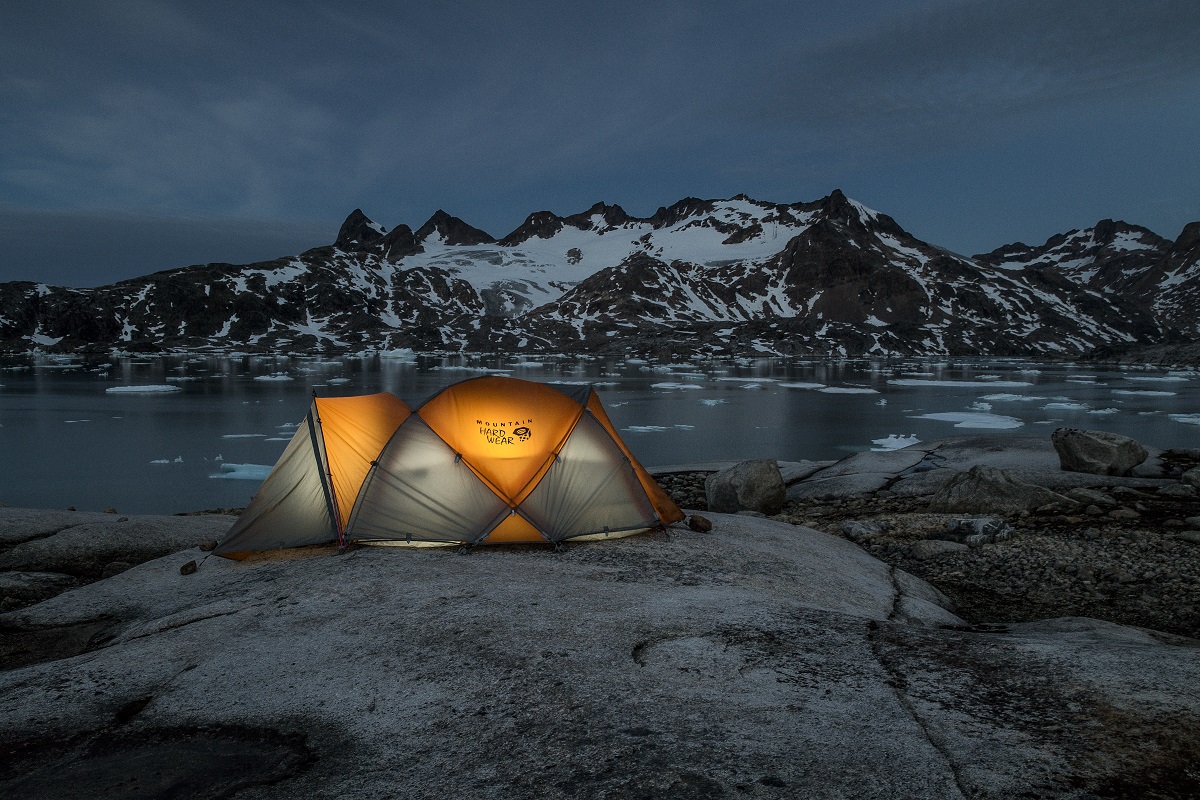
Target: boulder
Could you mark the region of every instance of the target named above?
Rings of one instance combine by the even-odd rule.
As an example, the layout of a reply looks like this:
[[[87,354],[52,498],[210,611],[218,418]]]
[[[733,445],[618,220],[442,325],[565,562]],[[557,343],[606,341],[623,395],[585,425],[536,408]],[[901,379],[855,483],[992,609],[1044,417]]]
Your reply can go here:
[[[1078,508],[1080,504],[1075,501],[1047,489],[1017,480],[1004,471],[979,464],[966,472],[959,473],[946,482],[934,495],[930,504],[930,510],[936,512],[994,514],[1018,513],[1051,505],[1061,506],[1064,510]]]
[[[1182,484],[1197,488],[1200,488],[1200,467],[1195,467],[1181,474],[1180,479]]]
[[[1059,427],[1050,437],[1059,456],[1062,470],[1104,475],[1130,475],[1134,469],[1147,459],[1149,453],[1142,445],[1132,438],[1104,431],[1089,431]]]
[[[758,512],[767,515],[777,514],[782,510],[786,497],[786,489],[777,463],[773,460],[754,460],[742,462],[732,467],[706,477],[705,486],[708,510],[715,513],[735,513],[745,510]]]

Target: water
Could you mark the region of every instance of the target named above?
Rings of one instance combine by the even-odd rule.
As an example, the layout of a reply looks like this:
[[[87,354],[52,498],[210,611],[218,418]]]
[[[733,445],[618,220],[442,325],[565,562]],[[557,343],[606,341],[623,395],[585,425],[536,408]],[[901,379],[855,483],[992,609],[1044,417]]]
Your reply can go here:
[[[460,358],[307,358],[169,356],[158,358],[73,359],[44,357],[0,360],[0,502],[15,506],[100,510],[111,506],[123,513],[163,513],[245,505],[305,414],[314,388],[324,397],[390,391],[414,405],[451,382],[493,370],[532,380],[595,383],[612,419],[635,454],[647,466],[742,458],[834,459],[856,451],[964,434],[1048,436],[1055,427],[1066,426],[1121,432],[1155,447],[1200,447],[1200,374],[1194,371],[1108,370],[1087,366],[1000,361],[883,361],[803,362],[775,359],[669,364],[565,358],[525,361]],[[114,394],[106,389],[135,385],[172,385],[177,391],[155,394]],[[232,464],[251,465],[239,479],[229,469]]]

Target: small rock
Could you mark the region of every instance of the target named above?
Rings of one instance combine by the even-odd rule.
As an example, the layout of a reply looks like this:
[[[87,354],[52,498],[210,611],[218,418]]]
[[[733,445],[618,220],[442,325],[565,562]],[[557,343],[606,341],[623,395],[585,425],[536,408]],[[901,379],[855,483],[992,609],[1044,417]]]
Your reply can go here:
[[[129,520],[130,519],[126,516],[122,516],[117,519],[117,522],[128,522]]]
[[[710,532],[713,527],[711,520],[703,516],[694,514],[688,517],[687,525],[692,531],[701,532]],[[201,549],[205,549],[202,544]]]
[[[759,511],[752,510],[748,509],[745,509],[735,512],[739,515],[758,518],[765,518],[767,515]]]
[[[867,541],[874,537],[881,535],[885,532],[883,527],[877,523],[867,521],[849,520],[842,523],[841,528],[842,534],[853,541],[860,543]]]
[[[1160,487],[1155,494],[1161,496],[1183,498],[1189,498],[1196,497],[1198,493],[1196,487],[1191,485],[1181,483],[1179,484],[1172,484]]]
[[[969,549],[968,545],[957,542],[930,539],[916,542],[909,549],[910,557],[921,560],[939,557],[949,553],[965,552]]]
[[[181,575],[189,575],[195,573],[197,570],[197,565],[195,560],[191,560],[182,565],[179,570]]]
[[[219,542],[213,539],[204,539],[198,545],[199,549],[206,552],[214,550]],[[711,529],[711,523],[709,523],[709,529]]]
[[[1141,514],[1136,510],[1128,508],[1121,508],[1108,512],[1108,516],[1113,519],[1120,520],[1131,520],[1140,518]]]
[[[1186,485],[1196,488],[1200,488],[1200,467],[1193,467],[1193,468],[1183,473],[1180,477],[1181,482]]]
[[[1193,516],[1185,519],[1186,524],[1190,527],[1195,528],[1200,528],[1200,516]]]
[[[946,531],[932,536],[931,538],[965,544],[969,547],[978,547],[985,544],[1006,540],[1012,537],[1014,529],[1003,520],[995,517],[985,517],[981,518],[962,518],[951,520],[948,524]]]
[[[1175,536],[1176,539],[1200,545],[1200,530],[1187,530],[1179,533]]]
[[[1095,516],[1101,515],[1105,513],[1103,508],[1097,505],[1093,504],[1094,505],[1089,505],[1084,509],[1084,513],[1088,515]]]
[[[103,509],[103,513],[114,514],[118,513],[115,507],[110,506]]]

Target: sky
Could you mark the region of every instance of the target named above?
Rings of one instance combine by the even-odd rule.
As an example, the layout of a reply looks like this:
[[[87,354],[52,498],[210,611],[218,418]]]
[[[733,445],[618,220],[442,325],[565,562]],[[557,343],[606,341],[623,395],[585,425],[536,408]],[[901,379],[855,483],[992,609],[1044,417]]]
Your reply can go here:
[[[1039,245],[1052,235],[1111,218],[1142,225],[1171,240],[1200,214],[1200,46],[1200,3],[1190,0],[904,0],[566,3],[489,0],[191,2],[46,0],[0,7],[0,278],[85,287],[200,262],[249,263],[332,243],[342,221],[356,207],[389,229],[401,223],[417,228],[439,208],[501,238],[537,210],[571,215],[604,200],[641,217],[685,197],[726,198],[740,193],[773,202],[813,201],[836,189],[892,217],[918,238],[969,255],[1017,241]]]

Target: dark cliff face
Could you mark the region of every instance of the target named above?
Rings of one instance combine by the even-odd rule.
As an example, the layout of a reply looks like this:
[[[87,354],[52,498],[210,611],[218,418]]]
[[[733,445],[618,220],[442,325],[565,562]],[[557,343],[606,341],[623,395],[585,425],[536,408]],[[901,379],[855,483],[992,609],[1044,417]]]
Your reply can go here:
[[[386,232],[382,227],[376,225],[359,209],[355,209],[346,219],[339,230],[334,246],[341,249],[350,250],[359,249],[379,239]]]
[[[0,348],[24,351],[35,345],[56,350],[197,348],[329,352],[406,346],[422,349],[662,354],[807,354],[1074,355],[1098,346],[1170,340],[1196,331],[1200,315],[1200,222],[1188,226],[1174,243],[1127,223],[1102,219],[1094,228],[1057,235],[1038,248],[1017,243],[969,260],[918,240],[885,214],[868,210],[836,191],[818,201],[785,205],[757,202],[743,195],[724,202],[686,198],[643,219],[630,216],[619,206],[602,203],[567,217],[539,211],[501,241],[440,210],[415,232],[404,224],[386,232],[357,209],[343,223],[334,244],[295,256],[247,265],[209,264],[171,270],[95,289],[78,290],[27,283],[0,284]],[[531,238],[553,242],[564,229],[574,243],[590,235],[601,253],[622,253],[598,264],[592,247],[563,244],[559,262],[525,272]],[[699,241],[709,254],[692,261],[672,256],[673,242],[683,242],[675,252],[695,252]],[[760,254],[754,258],[734,257],[742,246]],[[421,255],[434,240],[449,249]],[[496,278],[478,284],[490,269]]]

